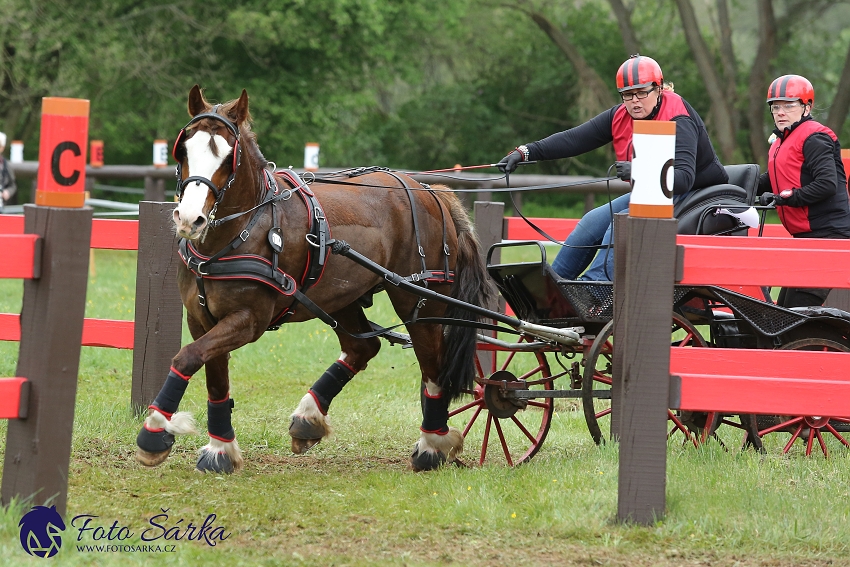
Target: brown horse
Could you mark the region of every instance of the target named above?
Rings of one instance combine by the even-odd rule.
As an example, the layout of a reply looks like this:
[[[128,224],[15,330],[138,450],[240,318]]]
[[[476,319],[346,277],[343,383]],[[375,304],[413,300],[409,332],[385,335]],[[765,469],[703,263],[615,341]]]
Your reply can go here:
[[[375,168],[351,171],[347,176],[305,183],[291,172],[274,173],[261,153],[252,130],[246,91],[239,99],[213,106],[206,101],[197,85],[189,92],[188,111],[192,118],[175,141],[174,156],[178,163],[178,204],[173,218],[184,263],[177,278],[193,342],[181,348],[137,438],[137,461],[151,467],[166,459],[177,434],[195,432],[192,416],[176,410],[192,375],[205,365],[208,396],[208,430],[211,441],[201,451],[197,467],[201,471],[231,472],[240,468],[243,462],[231,421],[228,364],[229,352],[260,338],[266,330],[281,323],[306,321],[318,316],[334,326],[342,350],[338,360],[315,382],[293,413],[289,430],[294,453],[303,453],[328,434],[327,412],[335,394],[378,353],[380,346],[361,305],[383,286],[400,318],[448,317],[475,320],[475,314],[431,299],[424,301],[343,256],[332,255],[327,243],[347,242],[352,249],[391,271],[432,290],[474,305],[489,305],[492,291],[467,212],[452,192],[429,190],[405,175]],[[474,372],[475,327],[423,322],[407,325],[421,371],[423,422],[410,462],[415,470],[429,470],[451,461],[462,451],[462,435],[447,425],[449,402],[470,387]]]

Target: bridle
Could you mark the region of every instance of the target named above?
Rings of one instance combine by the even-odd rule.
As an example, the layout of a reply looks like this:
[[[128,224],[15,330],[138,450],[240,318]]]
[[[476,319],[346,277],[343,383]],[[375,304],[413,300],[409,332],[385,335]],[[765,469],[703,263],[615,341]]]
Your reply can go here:
[[[237,125],[217,112],[221,104],[216,104],[209,112],[201,113],[192,118],[180,131],[173,146],[172,155],[177,163],[176,170],[176,193],[178,202],[182,201],[183,194],[186,186],[193,182],[205,184],[215,197],[215,202],[208,216],[210,221],[214,220],[216,210],[223,198],[226,191],[234,182],[237,168],[241,162],[241,156],[240,133]],[[223,187],[219,188],[208,178],[201,176],[192,176],[182,179],[182,161],[177,154],[186,129],[195,123],[206,118],[210,118],[220,122],[235,136],[236,141],[232,149],[232,157],[231,171]]]

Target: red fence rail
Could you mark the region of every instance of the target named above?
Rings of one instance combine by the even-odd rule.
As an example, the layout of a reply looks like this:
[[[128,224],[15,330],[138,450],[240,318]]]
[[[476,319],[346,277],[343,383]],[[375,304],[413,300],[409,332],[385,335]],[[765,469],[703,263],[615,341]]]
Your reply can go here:
[[[26,274],[26,268],[33,265],[31,261],[28,265],[25,260],[33,252],[29,248],[35,247],[36,235],[24,235],[24,217],[17,215],[0,215],[0,238],[10,239],[8,246],[2,244],[4,252],[4,261],[0,269],[0,277],[19,278],[33,277]],[[84,321],[82,346],[104,347],[123,349],[134,349],[134,321],[87,318]],[[122,250],[138,250],[139,232],[139,220],[92,219],[91,249]],[[16,314],[0,313],[0,341],[20,341],[20,316]],[[13,275],[5,275],[14,269],[19,270]],[[31,245],[26,243],[32,239]]]

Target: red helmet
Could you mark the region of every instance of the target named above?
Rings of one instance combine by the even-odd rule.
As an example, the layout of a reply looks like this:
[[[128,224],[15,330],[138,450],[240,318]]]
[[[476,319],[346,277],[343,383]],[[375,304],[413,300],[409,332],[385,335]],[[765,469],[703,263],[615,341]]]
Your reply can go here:
[[[618,90],[621,93],[627,90],[655,85],[660,87],[663,83],[663,76],[662,71],[659,65],[654,59],[638,54],[634,54],[621,65],[616,75],[616,82]]]
[[[812,85],[806,78],[799,75],[784,75],[774,80],[771,84],[767,92],[767,103],[769,104],[774,101],[795,101],[799,100],[806,104],[812,105],[814,101],[814,89]]]

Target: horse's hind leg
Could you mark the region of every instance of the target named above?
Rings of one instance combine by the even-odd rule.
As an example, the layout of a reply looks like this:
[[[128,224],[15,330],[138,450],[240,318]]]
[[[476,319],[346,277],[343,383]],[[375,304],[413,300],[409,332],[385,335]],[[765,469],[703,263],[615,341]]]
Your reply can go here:
[[[445,364],[443,348],[444,335],[442,326],[431,324],[416,324],[407,326],[420,369],[422,382],[422,411],[423,417],[420,428],[420,437],[415,445],[410,459],[411,467],[414,471],[434,470],[444,464],[454,462],[463,449],[463,435],[458,429],[448,426],[448,413],[452,392],[440,386],[439,376],[441,364]],[[406,293],[387,290],[398,316],[406,319],[418,300]],[[445,305],[430,299],[419,311],[419,317],[440,317],[444,315]],[[443,286],[435,285],[435,291],[443,291]]]
[[[450,395],[437,384],[438,367],[437,363],[440,359],[439,347],[442,339],[441,327],[434,325],[411,325],[409,330],[422,374],[422,411],[423,417],[420,429],[420,437],[414,447],[411,457],[411,466],[414,471],[423,471],[436,469],[443,464],[454,462],[463,449],[463,437],[460,431],[453,427],[448,427],[448,415]]]
[[[357,373],[366,368],[367,364],[380,350],[380,340],[375,337],[367,339],[354,339],[338,328],[335,330],[340,343],[341,353],[338,359],[329,367],[304,396],[292,415],[289,430],[292,452],[298,454],[303,454],[330,434],[331,430],[327,414],[332,400]],[[352,333],[361,333],[370,331],[371,327],[361,307],[356,304],[352,304],[343,309],[331,314],[341,326]]]

